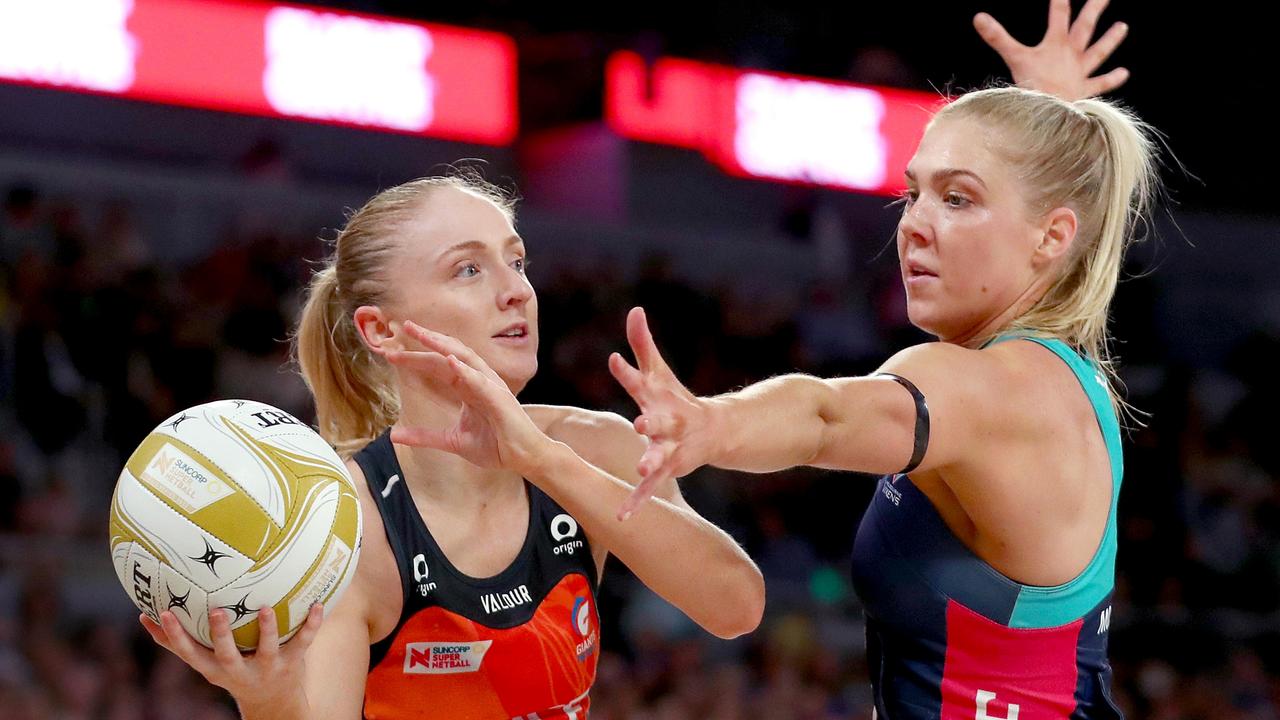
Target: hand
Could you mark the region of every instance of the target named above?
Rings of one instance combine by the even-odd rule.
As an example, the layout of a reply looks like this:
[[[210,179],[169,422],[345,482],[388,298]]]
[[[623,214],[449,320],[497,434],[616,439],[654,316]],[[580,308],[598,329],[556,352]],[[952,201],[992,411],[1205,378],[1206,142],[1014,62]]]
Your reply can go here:
[[[395,427],[391,434],[392,442],[441,450],[457,455],[477,466],[515,471],[527,477],[551,441],[531,420],[504,382],[477,353],[455,338],[406,322],[405,329],[408,335],[422,344],[426,351],[389,350],[384,355],[391,363],[420,373],[462,406],[462,412],[455,426],[444,430],[419,427]]]
[[[637,470],[642,478],[619,511],[618,519],[625,519],[667,480],[685,475],[711,461],[713,432],[709,427],[710,413],[708,400],[694,395],[679,381],[661,356],[651,335],[643,309],[634,307],[627,317],[627,337],[640,369],[633,367],[616,352],[609,357],[609,370],[640,408],[641,414],[634,422],[636,430],[651,441],[638,463]]]
[[[242,655],[234,642],[227,611],[216,608],[208,613],[213,650],[208,649],[193,639],[170,610],[161,613],[159,625],[145,614],[140,615],[141,624],[157,644],[173,653],[199,673],[209,682],[225,689],[242,705],[256,707],[297,703],[297,696],[286,699],[283,695],[288,692],[301,693],[305,671],[305,655],[316,635],[322,622],[323,606],[317,603],[310,608],[306,621],[290,641],[281,648],[276,615],[271,607],[264,607],[258,612],[259,634],[258,646],[252,654]]]
[[[1071,22],[1070,0],[1050,0],[1048,25],[1045,35],[1037,46],[1031,47],[1019,43],[988,13],[980,13],[974,17],[974,25],[983,40],[999,54],[1009,68],[1016,85],[1053,94],[1069,102],[1107,93],[1123,85],[1129,77],[1129,70],[1118,68],[1100,76],[1090,77],[1110,56],[1127,35],[1128,26],[1121,22],[1114,23],[1097,42],[1090,44],[1100,15],[1108,4],[1108,0],[1088,0],[1075,21]]]

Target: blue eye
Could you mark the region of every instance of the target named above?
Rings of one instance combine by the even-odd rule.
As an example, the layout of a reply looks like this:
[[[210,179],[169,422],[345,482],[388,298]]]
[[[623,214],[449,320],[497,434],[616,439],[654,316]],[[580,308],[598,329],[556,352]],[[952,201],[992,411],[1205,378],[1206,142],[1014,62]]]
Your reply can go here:
[[[511,266],[518,272],[522,274],[526,272],[528,265],[528,261],[524,258],[518,258],[512,262]]]
[[[475,276],[479,271],[479,267],[473,263],[469,263],[462,267],[455,273],[455,277],[462,277],[467,278]]]
[[[944,200],[948,206],[955,208],[960,208],[968,206],[971,202],[969,199],[958,193],[954,192],[950,192],[945,195]]]

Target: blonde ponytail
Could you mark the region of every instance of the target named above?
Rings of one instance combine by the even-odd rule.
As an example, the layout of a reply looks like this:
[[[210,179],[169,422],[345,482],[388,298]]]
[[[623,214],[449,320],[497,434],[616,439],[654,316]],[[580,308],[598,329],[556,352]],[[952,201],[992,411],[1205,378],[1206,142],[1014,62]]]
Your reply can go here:
[[[336,265],[332,261],[313,276],[295,337],[295,354],[301,373],[315,400],[319,433],[345,458],[374,439],[397,419],[399,408],[399,400],[389,371],[385,364],[367,349],[339,296]]]
[[[1108,334],[1108,315],[1128,245],[1134,240],[1157,189],[1156,152],[1152,129],[1127,110],[1106,100],[1090,99],[1068,102],[1044,93],[1009,87],[971,92],[940,110],[932,122],[947,118],[970,118],[998,127],[1008,142],[992,149],[1014,164],[1027,192],[1032,212],[1044,212],[1056,207],[1069,207],[1077,213],[1077,232],[1071,251],[1056,282],[1034,306],[999,332],[1014,332],[1060,338],[1094,360],[1109,378],[1108,391],[1116,408],[1124,407],[1115,390],[1115,376]]]

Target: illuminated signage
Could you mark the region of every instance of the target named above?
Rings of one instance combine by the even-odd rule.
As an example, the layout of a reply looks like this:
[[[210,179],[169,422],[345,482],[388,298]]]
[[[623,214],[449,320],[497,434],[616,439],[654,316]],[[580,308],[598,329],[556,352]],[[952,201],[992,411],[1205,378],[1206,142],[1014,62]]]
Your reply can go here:
[[[621,51],[610,59],[606,73],[606,120],[623,137],[698,150],[733,175],[885,194],[895,193],[904,187],[903,172],[930,117],[943,100],[935,95],[739,69],[687,60],[661,58],[650,66],[637,54]]]
[[[207,0],[0,0],[0,79],[201,108],[325,122],[495,145],[510,144],[517,131],[515,45],[509,37],[493,33],[283,4]]]

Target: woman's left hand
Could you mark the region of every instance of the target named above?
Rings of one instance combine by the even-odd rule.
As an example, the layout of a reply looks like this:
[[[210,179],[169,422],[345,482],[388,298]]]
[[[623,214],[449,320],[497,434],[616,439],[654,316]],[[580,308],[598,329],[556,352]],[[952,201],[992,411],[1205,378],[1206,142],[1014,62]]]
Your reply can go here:
[[[445,429],[418,427],[395,427],[390,437],[394,443],[442,450],[459,456],[480,467],[504,469],[527,475],[553,442],[534,424],[505,383],[477,353],[456,338],[405,322],[406,333],[424,346],[426,351],[390,350],[385,353],[386,359],[397,366],[417,372],[447,393],[462,406],[462,412],[455,426]]]

